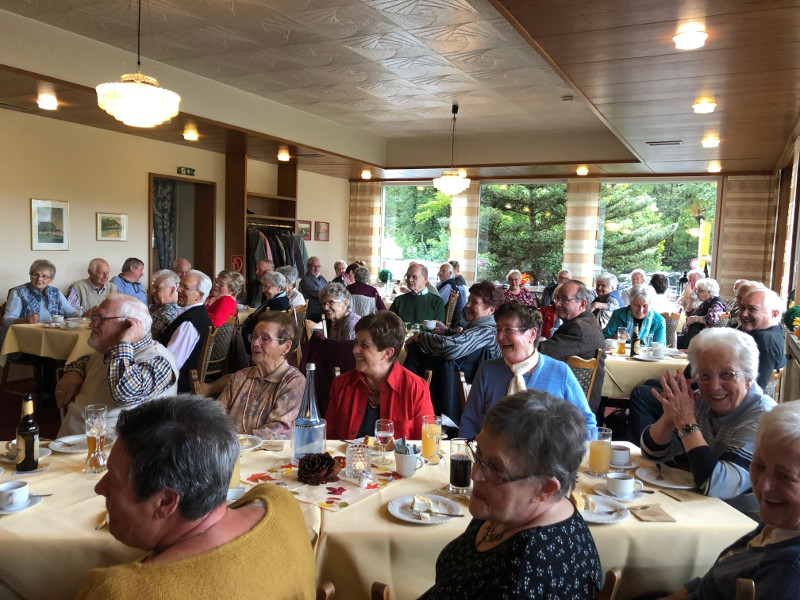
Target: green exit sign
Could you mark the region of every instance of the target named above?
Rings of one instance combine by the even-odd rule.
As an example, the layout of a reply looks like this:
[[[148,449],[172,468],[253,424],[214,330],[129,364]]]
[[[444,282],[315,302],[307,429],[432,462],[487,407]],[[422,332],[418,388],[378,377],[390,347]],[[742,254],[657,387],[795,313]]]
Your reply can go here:
[[[182,175],[194,176],[195,174],[195,170],[194,168],[186,167],[178,167],[177,170],[177,174]]]

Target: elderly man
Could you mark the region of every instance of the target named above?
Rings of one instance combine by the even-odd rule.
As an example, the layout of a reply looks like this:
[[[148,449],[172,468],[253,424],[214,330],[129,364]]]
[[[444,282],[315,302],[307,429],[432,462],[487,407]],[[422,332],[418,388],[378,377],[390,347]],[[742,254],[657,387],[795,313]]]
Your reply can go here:
[[[256,265],[255,273],[257,277],[252,281],[248,282],[247,287],[246,304],[251,307],[256,308],[262,304],[265,300],[263,293],[261,280],[265,274],[274,271],[274,263],[270,260],[260,260]]]
[[[107,416],[111,428],[122,410],[159,396],[176,393],[178,373],[173,357],[164,346],[153,340],[149,332],[152,322],[146,306],[134,298],[120,294],[112,294],[93,311],[90,324],[91,334],[88,343],[96,352],[66,365],[65,371],[56,388],[56,398],[59,408],[66,411],[58,435],[84,434],[85,430],[83,410],[89,404],[104,404],[108,407]]]
[[[399,316],[406,323],[421,323],[426,320],[445,321],[445,306],[438,294],[432,294],[427,290],[428,272],[424,265],[417,263],[410,263],[405,278],[408,292],[397,297],[392,304],[389,310]]]
[[[299,287],[302,294],[309,302],[306,318],[318,323],[322,320],[323,312],[322,306],[319,300],[319,292],[327,283],[326,279],[321,275],[321,262],[318,257],[312,256],[307,262],[307,272],[300,281]]]
[[[739,314],[740,306],[745,295],[757,288],[765,286],[761,283],[756,281],[744,280],[739,280],[739,284],[735,288],[735,296],[733,302],[733,307],[730,311],[730,316],[729,327],[740,329]]]
[[[334,265],[335,277],[330,281],[333,283],[340,283],[346,286],[351,282],[345,280],[344,277],[347,267],[346,261],[340,259],[340,260],[335,261]]]
[[[605,337],[589,307],[594,295],[581,281],[569,280],[556,287],[553,297],[556,316],[563,322],[550,338],[540,342],[538,352],[564,362],[571,356],[578,356],[584,359],[594,359],[598,351],[605,348]],[[587,399],[592,410],[596,412],[600,404],[604,374],[605,352],[602,351],[591,396]]]
[[[212,282],[208,276],[198,270],[190,270],[181,280],[178,290],[179,315],[164,331],[158,339],[175,356],[175,362],[179,370],[178,391],[182,393],[190,391],[189,371],[197,369],[211,321],[203,302],[211,290]]]
[[[739,315],[740,329],[753,337],[759,350],[757,382],[761,388],[765,389],[774,370],[783,368],[786,363],[784,337],[780,323],[784,304],[779,296],[772,290],[762,287],[756,287],[743,294],[742,300],[739,304]]]
[[[108,282],[110,271],[109,263],[100,257],[91,260],[88,266],[88,278],[74,282],[68,290],[67,299],[71,306],[81,314],[101,304],[109,295],[118,292],[116,285]]]
[[[177,274],[179,278],[186,274],[192,267],[191,263],[188,259],[184,258],[176,258],[172,265],[172,271]]]
[[[134,563],[92,570],[85,578],[77,597],[81,600],[108,598],[211,598],[264,597],[314,600],[316,568],[302,513],[290,493],[278,486],[262,484],[228,507],[225,499],[239,453],[239,441],[228,417],[216,401],[204,397],[186,396],[157,400],[123,413],[117,424],[118,439],[109,456],[108,471],[95,487],[95,492],[105,497],[110,533],[123,544],[149,552],[145,558]]]
[[[628,306],[630,303],[630,292],[633,286],[640,285],[645,283],[645,271],[638,268],[631,271],[631,286],[619,292],[620,296],[622,300],[623,306]]]
[[[464,325],[464,318],[463,313],[467,298],[462,296],[461,291],[455,281],[453,273],[453,266],[448,262],[441,265],[438,275],[439,283],[437,286],[437,290],[446,307],[450,297],[450,293],[457,290],[459,294],[454,310],[450,325],[456,327]]]
[[[149,308],[153,323],[151,329],[151,334],[156,340],[177,317],[179,310],[177,289],[180,283],[180,277],[172,270],[163,269],[154,273],[151,288],[151,302]]]
[[[115,285],[119,293],[129,295],[139,299],[142,303],[147,304],[147,299],[145,290],[141,284],[140,281],[144,273],[144,262],[134,257],[125,260],[120,274],[111,279],[111,283]]]
[[[386,310],[386,307],[377,289],[369,284],[370,280],[370,270],[366,267],[360,266],[355,269],[353,274],[354,282],[347,286],[347,290],[351,295],[351,310],[356,314],[363,317],[368,314],[372,314],[380,310]]]
[[[572,278],[571,272],[567,269],[563,269],[558,272],[556,280],[547,285],[543,291],[539,306],[548,306],[552,304],[552,296],[557,286],[564,283]]]

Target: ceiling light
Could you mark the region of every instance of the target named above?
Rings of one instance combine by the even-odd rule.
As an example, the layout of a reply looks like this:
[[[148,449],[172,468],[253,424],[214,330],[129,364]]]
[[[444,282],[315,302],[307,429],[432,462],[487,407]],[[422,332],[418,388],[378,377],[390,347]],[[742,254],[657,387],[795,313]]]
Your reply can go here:
[[[704,98],[699,100],[694,104],[692,106],[694,112],[698,114],[706,114],[713,113],[717,105],[713,99]]]
[[[364,169],[361,174],[361,178],[365,180],[367,180],[371,179],[372,175],[370,170],[368,169]]]
[[[43,110],[56,110],[58,107],[58,102],[56,96],[52,93],[40,93],[37,100],[38,107]]]
[[[720,140],[716,137],[712,135],[708,135],[701,141],[701,145],[705,148],[715,148],[719,146]]]
[[[710,173],[717,173],[721,172],[722,168],[720,164],[717,162],[711,162],[706,170]]]
[[[504,184],[499,186],[499,189],[503,190],[507,190],[508,189],[508,185]]]
[[[581,166],[576,169],[576,174],[580,176],[586,176],[589,172],[587,167],[585,166]]]
[[[672,38],[677,49],[684,50],[690,50],[697,49],[703,46],[709,34],[703,30],[703,25],[695,23],[689,23],[680,27],[679,32]]]
[[[137,72],[133,74],[123,74],[120,82],[105,83],[97,86],[98,105],[116,119],[127,125],[137,127],[153,127],[171,119],[178,114],[180,97],[177,93],[158,87],[158,81],[154,78],[141,74],[141,0],[138,1],[137,48]]]
[[[433,184],[435,188],[443,193],[451,196],[459,194],[468,188],[470,184],[470,179],[466,177],[466,171],[462,169],[458,170],[455,167],[455,143],[456,117],[459,106],[455,104],[452,107],[451,151],[451,170],[445,170],[441,176],[433,180]]]
[[[418,186],[417,185],[417,190],[422,191],[426,190],[425,189],[425,186],[420,186],[422,185]]]
[[[282,162],[286,162],[290,161],[291,157],[288,148],[285,146],[281,146],[277,155],[277,159]]]
[[[198,141],[199,136],[195,122],[191,120],[186,120],[185,126],[183,134],[183,138],[188,141]]]

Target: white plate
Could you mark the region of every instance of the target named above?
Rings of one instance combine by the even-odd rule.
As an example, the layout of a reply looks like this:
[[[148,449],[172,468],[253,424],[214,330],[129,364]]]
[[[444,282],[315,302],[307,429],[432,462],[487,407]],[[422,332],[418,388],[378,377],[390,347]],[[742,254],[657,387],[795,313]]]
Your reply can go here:
[[[628,470],[636,468],[638,466],[638,462],[634,460],[630,460],[630,462],[626,464],[618,464],[610,463],[610,468],[618,470]]]
[[[664,357],[654,357],[646,355],[637,355],[633,357],[631,357],[635,360],[637,360],[647,362],[656,362],[660,361],[664,359]]]
[[[390,514],[399,519],[410,523],[428,525],[438,524],[452,520],[453,517],[442,515],[430,515],[430,520],[422,520],[413,512],[410,509],[413,502],[413,495],[405,495],[392,500],[388,505],[388,510]],[[427,493],[424,497],[431,499],[433,511],[461,514],[460,506],[455,502],[447,498],[440,496]]]
[[[12,450],[6,451],[0,454],[0,459],[4,462],[12,463],[16,463],[16,443],[14,442],[11,446]],[[52,452],[49,449],[40,447],[39,452],[39,458],[40,460],[47,457],[51,455]]]
[[[654,466],[642,466],[635,473],[637,477],[650,484],[666,488],[675,489],[693,489],[696,487],[691,473],[686,471],[672,468],[666,466],[662,466],[662,473],[663,479],[657,479],[658,475],[658,469]]]
[[[55,328],[62,329],[66,327],[65,323],[60,323],[44,322],[46,323],[42,323],[43,327],[48,328]]]
[[[238,436],[240,447],[240,451],[243,452],[253,450],[261,446],[263,440],[256,436],[244,434],[239,434]]]
[[[598,494],[604,497],[621,502],[629,502],[639,500],[645,496],[644,492],[637,490],[629,497],[625,498],[613,495],[607,488],[606,484],[602,483],[599,483],[594,486],[593,490]]]
[[[594,502],[596,506],[596,511],[581,511],[581,515],[587,523],[607,524],[616,523],[622,521],[630,516],[630,511],[621,503],[615,500],[593,494],[588,495]],[[618,511],[611,514],[599,514],[602,512],[614,511]]]
[[[50,442],[49,446],[53,451],[61,453],[84,453],[88,452],[88,445],[86,439],[86,435],[77,434],[59,438]],[[105,437],[104,449],[109,447],[116,441],[116,436],[108,433]]]
[[[670,349],[668,348],[664,350],[664,354],[670,357],[682,357],[686,358],[687,357],[687,353],[676,349]]]
[[[43,497],[39,496],[33,496],[35,497],[30,497],[27,503],[14,508],[0,508],[0,515],[6,515],[18,513],[33,507],[39,504],[43,501]]]

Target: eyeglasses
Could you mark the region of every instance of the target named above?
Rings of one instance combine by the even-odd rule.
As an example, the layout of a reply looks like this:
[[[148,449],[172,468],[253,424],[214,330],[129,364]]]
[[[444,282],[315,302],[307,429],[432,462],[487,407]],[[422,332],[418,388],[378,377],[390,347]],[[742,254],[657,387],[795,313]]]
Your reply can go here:
[[[321,304],[324,307],[333,307],[334,304],[338,303],[342,303],[342,300],[329,300]]]
[[[716,374],[716,377],[723,383],[733,381],[742,373],[730,371],[724,371]],[[695,373],[694,380],[698,383],[704,384],[710,382],[714,378],[715,374],[704,372]]]
[[[576,297],[572,298],[557,296],[553,298],[553,302],[556,303],[566,303],[572,301],[577,301],[580,299]]]
[[[95,325],[104,323],[106,321],[113,320],[125,319],[129,317],[121,316],[115,316],[107,317],[96,314],[90,315],[90,323]]]
[[[31,279],[36,280],[40,279],[46,281],[53,279],[52,275],[45,275],[38,273],[31,273],[30,276]]]
[[[422,278],[418,275],[406,274],[405,277],[406,280],[411,280],[415,281]]]
[[[254,334],[248,334],[248,341],[252,343],[252,342],[257,341],[264,345],[268,344],[274,341],[281,343],[288,341],[286,338],[274,338],[266,336],[261,336]]]
[[[523,332],[527,331],[527,329],[519,327],[504,327],[502,328],[497,328],[497,333],[498,335],[503,334],[508,334],[512,332]]]
[[[228,281],[226,280],[215,279],[214,284],[219,286],[223,286],[227,287],[228,285]]]
[[[472,442],[466,445],[467,451],[471,459],[481,470],[484,477],[494,485],[505,485],[512,482],[530,478],[535,475],[510,476],[501,472],[490,464],[482,460],[480,453],[480,449],[471,447],[476,443]]]

